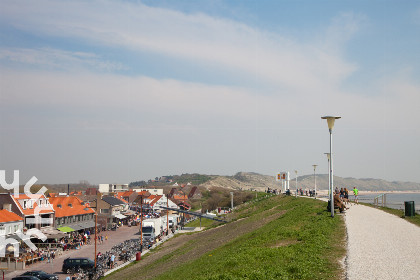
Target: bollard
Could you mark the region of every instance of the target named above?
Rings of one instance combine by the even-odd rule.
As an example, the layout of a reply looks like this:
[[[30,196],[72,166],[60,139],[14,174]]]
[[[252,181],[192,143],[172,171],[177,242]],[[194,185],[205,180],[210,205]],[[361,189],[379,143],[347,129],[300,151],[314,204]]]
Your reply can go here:
[[[136,261],[140,261],[141,259],[141,252],[137,252],[136,255]]]

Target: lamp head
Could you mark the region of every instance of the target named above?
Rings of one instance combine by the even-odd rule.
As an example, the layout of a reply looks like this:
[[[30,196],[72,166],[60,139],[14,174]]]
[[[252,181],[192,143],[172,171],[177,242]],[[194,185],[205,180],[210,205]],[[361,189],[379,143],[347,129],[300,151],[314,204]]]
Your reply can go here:
[[[330,153],[323,153],[327,155],[327,159],[330,160]]]
[[[331,133],[334,126],[335,121],[336,119],[340,119],[342,117],[334,116],[323,116],[325,117],[321,117],[321,119],[326,119],[328,124],[328,127],[330,131]]]
[[[314,168],[314,172],[317,166],[315,163],[313,166]]]

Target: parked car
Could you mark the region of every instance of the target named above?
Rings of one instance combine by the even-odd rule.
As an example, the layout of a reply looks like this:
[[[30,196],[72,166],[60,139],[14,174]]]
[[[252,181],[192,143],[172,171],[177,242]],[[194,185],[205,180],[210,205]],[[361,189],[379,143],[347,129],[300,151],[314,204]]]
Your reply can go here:
[[[58,280],[59,278],[58,276],[53,274],[49,274],[43,271],[38,270],[36,271],[28,271],[22,274],[21,276],[34,276],[40,279],[41,280]]]
[[[40,279],[34,276],[18,276],[11,279],[12,280],[38,280]]]
[[[88,258],[68,258],[63,261],[62,271],[65,273],[71,273],[73,269],[74,270],[79,268],[83,270],[90,270],[94,268],[94,261]]]

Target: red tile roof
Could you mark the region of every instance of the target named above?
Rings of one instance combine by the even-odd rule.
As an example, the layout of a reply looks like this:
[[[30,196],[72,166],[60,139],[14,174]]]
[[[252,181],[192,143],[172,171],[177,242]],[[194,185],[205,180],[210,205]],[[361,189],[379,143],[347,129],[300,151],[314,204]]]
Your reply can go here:
[[[136,192],[131,190],[130,191],[120,192],[122,193],[121,196],[125,196],[123,197],[129,196],[134,193]]]
[[[55,216],[59,218],[60,217],[65,217],[70,216],[87,214],[96,212],[92,209],[87,207],[87,205],[82,205],[82,199],[81,201],[78,197],[72,196],[68,196],[70,197],[54,197],[49,199],[50,202],[54,207],[56,215]],[[73,205],[70,208],[69,204]],[[60,204],[61,208],[57,206]]]
[[[0,210],[0,223],[12,222],[19,221],[23,221],[23,218],[22,218],[16,214],[5,209],[1,209],[3,210]]]
[[[35,210],[38,205],[37,201],[38,202],[41,198],[44,202],[43,205],[38,209],[43,209],[38,211],[37,210],[37,214],[53,213],[54,211],[53,207],[49,204],[45,204],[45,201],[48,201],[44,194],[40,196],[36,194],[33,194],[33,198],[37,197],[34,202],[32,208],[29,208],[23,209],[23,201],[26,200],[30,200],[31,198],[25,194],[19,194],[19,197],[12,195],[11,194],[12,199],[16,202],[16,204],[20,209],[22,213],[26,216],[34,215],[35,214]]]
[[[148,194],[150,197],[150,193],[147,191],[142,191],[138,192],[139,197],[140,196],[147,197]]]
[[[115,197],[120,200],[127,204],[130,203],[121,197],[123,196],[120,196],[116,195]]]
[[[152,206],[158,201],[162,198],[162,195],[153,195],[153,199],[150,200],[149,204],[150,205]],[[150,199],[150,197],[148,198]]]
[[[188,196],[186,195],[174,195],[173,198],[177,200],[188,200]]]

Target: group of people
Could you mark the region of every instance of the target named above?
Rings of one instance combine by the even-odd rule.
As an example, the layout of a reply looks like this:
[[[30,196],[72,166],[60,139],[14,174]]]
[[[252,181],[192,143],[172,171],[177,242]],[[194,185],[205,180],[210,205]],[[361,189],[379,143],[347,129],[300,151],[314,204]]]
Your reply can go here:
[[[334,207],[339,209],[341,213],[342,212],[346,209],[348,209],[347,205],[351,204],[350,203],[349,196],[349,192],[346,188],[342,188],[339,190],[337,186],[334,192]],[[358,194],[359,190],[355,187],[353,188],[354,202],[354,203],[358,204],[359,203],[358,198]]]

